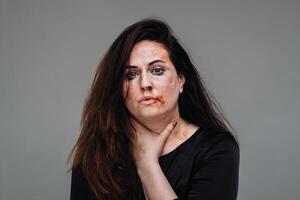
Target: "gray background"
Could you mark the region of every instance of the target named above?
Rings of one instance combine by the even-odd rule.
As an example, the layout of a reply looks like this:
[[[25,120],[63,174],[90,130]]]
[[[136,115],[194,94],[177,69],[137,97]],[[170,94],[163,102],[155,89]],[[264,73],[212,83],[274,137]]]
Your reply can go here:
[[[0,0],[0,153],[0,200],[48,200],[69,199],[70,176],[67,172],[66,159],[79,133],[79,122],[83,101],[91,84],[92,78],[100,58],[120,32],[128,25],[144,17],[157,16],[164,18],[169,22],[191,55],[200,72],[204,77],[207,86],[217,99],[239,135],[241,150],[239,200],[297,200],[300,195],[300,158],[300,138],[299,134],[300,102],[300,2],[289,0],[276,1],[266,0],[254,1],[230,0],[178,1],[144,1],[54,0]]]

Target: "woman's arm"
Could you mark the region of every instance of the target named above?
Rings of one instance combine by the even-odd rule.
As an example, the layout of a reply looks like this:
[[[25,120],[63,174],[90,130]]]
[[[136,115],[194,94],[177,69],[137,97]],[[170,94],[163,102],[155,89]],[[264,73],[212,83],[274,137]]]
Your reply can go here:
[[[137,170],[143,186],[144,192],[146,196],[146,199],[153,200],[169,200],[176,199],[177,197],[176,193],[175,193],[164,174],[158,162],[156,163],[152,163],[146,164],[142,166],[139,166]]]
[[[159,164],[159,157],[166,140],[169,135],[174,129],[178,122],[173,122],[168,125],[163,131],[158,134],[156,133],[150,132],[144,128],[137,121],[133,121],[134,126],[136,130],[136,137],[134,143],[133,153],[138,174],[141,180],[143,187],[146,199],[151,200],[170,200],[178,198],[176,194],[169,183],[162,170]]]
[[[239,147],[236,141],[231,135],[226,133],[219,138],[218,141],[214,142],[205,154],[204,158],[196,158],[194,163],[196,167],[189,183],[187,192],[184,196],[179,198],[183,200],[236,200],[238,192],[239,172]],[[151,199],[174,199],[178,198],[165,176],[160,167],[159,163],[152,162],[146,163],[139,165],[138,172],[143,185],[146,198]]]

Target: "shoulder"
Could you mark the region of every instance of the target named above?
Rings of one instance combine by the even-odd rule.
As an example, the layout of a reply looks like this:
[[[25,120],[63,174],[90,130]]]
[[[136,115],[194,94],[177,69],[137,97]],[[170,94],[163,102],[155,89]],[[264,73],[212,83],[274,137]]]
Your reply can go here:
[[[212,129],[208,130],[203,130],[202,135],[203,133],[201,140],[199,140],[198,147],[198,153],[196,157],[196,162],[202,164],[208,161],[213,160],[217,160],[227,162],[231,162],[231,163],[236,165],[239,163],[239,159],[240,153],[238,141],[235,138],[231,133],[224,130],[214,129],[215,130]]]
[[[239,146],[238,142],[234,136],[230,132],[223,130],[218,129],[214,130],[208,130],[207,133],[207,140],[209,149],[207,150],[226,150],[237,151],[239,150]]]
[[[86,179],[84,176],[80,166],[79,166],[72,168],[71,183],[71,185],[70,200],[85,199],[95,199],[94,195],[91,191],[89,187]]]
[[[239,145],[231,133],[220,130],[202,130],[202,137],[197,144],[198,144],[198,151],[193,163],[192,173],[190,182],[191,184],[186,198],[197,199],[203,198],[208,200],[217,199],[236,199],[237,195],[239,179]]]
[[[75,166],[77,167],[73,167],[72,170],[71,178],[72,184],[76,184],[86,182],[86,180],[84,176],[80,166]]]
[[[221,149],[226,149],[239,150],[239,146],[238,142],[234,136],[229,132],[224,130],[218,129],[207,129],[203,131],[204,133],[203,143],[207,146],[208,149],[206,150]]]

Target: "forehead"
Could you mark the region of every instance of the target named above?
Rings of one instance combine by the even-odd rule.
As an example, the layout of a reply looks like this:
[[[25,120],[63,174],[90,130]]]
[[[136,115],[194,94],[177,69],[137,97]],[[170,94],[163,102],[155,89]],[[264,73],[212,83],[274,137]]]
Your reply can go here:
[[[138,42],[133,48],[130,55],[129,62],[129,63],[133,65],[136,64],[149,63],[154,60],[159,59],[160,59],[166,62],[171,62],[169,56],[168,52],[163,44],[159,43],[159,42],[144,40],[145,41]]]

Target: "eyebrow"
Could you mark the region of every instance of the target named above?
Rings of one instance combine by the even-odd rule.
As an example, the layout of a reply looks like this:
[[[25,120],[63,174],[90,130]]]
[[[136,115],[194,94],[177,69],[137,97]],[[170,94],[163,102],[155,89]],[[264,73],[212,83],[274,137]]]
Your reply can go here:
[[[158,62],[167,63],[165,61],[158,59],[156,60],[154,60],[149,63],[148,62],[148,66],[153,65],[153,64]],[[137,66],[133,65],[127,65],[126,68],[137,68]]]

